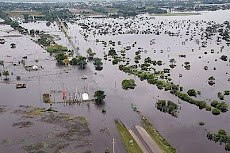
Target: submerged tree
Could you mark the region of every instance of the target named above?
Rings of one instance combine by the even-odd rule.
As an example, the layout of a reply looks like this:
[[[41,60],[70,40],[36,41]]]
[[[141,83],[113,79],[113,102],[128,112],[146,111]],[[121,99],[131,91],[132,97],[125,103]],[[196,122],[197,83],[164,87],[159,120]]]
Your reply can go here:
[[[225,150],[228,151],[230,151],[230,143],[227,143],[225,146]]]
[[[77,56],[77,62],[79,66],[80,69],[85,69],[85,65],[87,65],[86,58],[86,57],[81,56]]]
[[[91,60],[93,59],[93,57],[96,53],[93,52],[91,48],[88,48],[86,51],[88,55],[88,59]]]
[[[16,44],[14,43],[12,43],[10,44],[11,48],[16,48]]]
[[[113,56],[117,55],[117,54],[114,48],[110,48],[109,53],[108,51],[108,56]]]
[[[0,59],[0,66],[1,64],[4,68],[4,61],[1,61]]]
[[[101,103],[104,99],[106,96],[104,93],[104,92],[105,91],[99,90],[95,92],[94,97],[96,102]]]
[[[63,60],[64,60],[68,58],[66,54],[61,52],[62,53],[58,53],[55,57],[57,61],[59,64],[63,64]]]
[[[226,61],[228,60],[228,57],[226,55],[222,55],[220,58],[221,60]]]
[[[197,94],[195,89],[189,89],[187,92],[189,96],[195,96],[195,98]]]
[[[95,65],[95,69],[98,70],[102,70],[103,69],[102,65],[104,64],[101,62],[103,60],[100,58],[96,58],[98,57],[94,58],[94,63],[93,64]]]
[[[80,69],[85,69],[85,65],[87,65],[86,58],[87,57],[81,56],[76,56],[76,57],[72,59],[69,63],[72,65],[78,65]]]
[[[8,80],[9,72],[7,71],[3,71],[3,75],[5,76],[5,80]]]
[[[170,62],[172,64],[168,65],[172,68],[173,68],[177,65],[175,65],[176,61],[174,58],[170,59],[169,63]]]
[[[212,110],[212,114],[215,115],[219,115],[220,114],[220,110],[215,108],[213,109]]]
[[[123,80],[122,83],[122,88],[126,90],[130,89],[134,89],[136,86],[135,81],[133,79],[129,79],[127,80]]]

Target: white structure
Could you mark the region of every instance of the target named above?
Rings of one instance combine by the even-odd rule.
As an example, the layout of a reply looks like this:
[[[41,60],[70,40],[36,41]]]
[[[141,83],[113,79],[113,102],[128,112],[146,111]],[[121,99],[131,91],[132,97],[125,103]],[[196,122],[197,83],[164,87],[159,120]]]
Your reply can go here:
[[[89,100],[89,95],[87,93],[83,93],[82,95],[82,99],[85,100]]]
[[[32,69],[34,70],[38,70],[38,66],[34,65],[33,65]]]

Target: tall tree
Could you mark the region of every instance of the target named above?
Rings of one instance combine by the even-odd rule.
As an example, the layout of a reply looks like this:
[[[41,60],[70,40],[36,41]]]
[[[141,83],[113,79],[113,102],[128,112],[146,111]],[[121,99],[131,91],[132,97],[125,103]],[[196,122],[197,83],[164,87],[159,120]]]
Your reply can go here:
[[[8,80],[9,72],[7,71],[3,71],[3,75],[5,76],[5,80]]]
[[[104,99],[106,96],[104,93],[104,91],[100,90],[99,90],[95,92],[94,97],[96,101],[96,102],[101,103]]]

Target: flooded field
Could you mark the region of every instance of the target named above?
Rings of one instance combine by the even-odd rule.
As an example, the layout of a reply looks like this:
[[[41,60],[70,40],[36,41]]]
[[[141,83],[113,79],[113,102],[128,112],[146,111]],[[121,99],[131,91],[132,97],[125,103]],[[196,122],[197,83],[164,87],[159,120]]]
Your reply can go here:
[[[230,116],[229,111],[216,116],[209,111],[201,110],[196,106],[181,100],[168,91],[159,90],[156,85],[149,84],[146,80],[142,81],[135,75],[129,75],[119,70],[119,64],[126,64],[121,61],[118,65],[112,63],[112,56],[105,60],[104,55],[108,53],[111,47],[115,49],[119,55],[125,50],[125,56],[131,65],[135,64],[135,51],[141,50],[140,65],[148,56],[157,61],[161,60],[163,64],[154,66],[157,72],[166,68],[170,69],[170,77],[173,83],[182,86],[185,93],[192,88],[201,92],[195,99],[207,101],[208,106],[214,100],[221,101],[218,97],[218,92],[224,93],[225,90],[230,90],[230,80],[229,45],[227,41],[219,38],[218,29],[225,28],[224,21],[230,21],[229,11],[203,12],[199,15],[185,16],[151,16],[145,15],[130,19],[100,19],[90,18],[80,19],[68,24],[67,32],[75,46],[72,46],[56,23],[47,26],[45,21],[30,23],[24,23],[20,25],[30,30],[37,29],[53,36],[56,43],[72,49],[78,46],[80,55],[87,56],[86,50],[91,47],[96,57],[103,58],[103,71],[96,71],[92,61],[88,62],[86,69],[80,70],[77,66],[65,65],[58,65],[53,55],[52,55],[33,41],[37,38],[22,35],[7,25],[0,25],[0,37],[5,39],[5,44],[0,44],[0,60],[4,61],[4,66],[0,66],[1,71],[6,70],[10,72],[8,81],[4,80],[5,76],[1,76],[0,91],[0,125],[0,152],[28,152],[35,151],[52,152],[57,151],[72,152],[76,151],[101,153],[107,148],[112,149],[112,139],[116,138],[115,151],[122,153],[126,151],[114,122],[115,119],[121,120],[129,129],[133,129],[135,125],[141,125],[141,120],[138,114],[132,110],[131,104],[135,104],[142,114],[146,116],[167,141],[181,153],[192,153],[196,152],[209,153],[226,152],[223,145],[207,140],[207,131],[216,132],[220,129],[225,129],[228,134],[230,133],[230,125],[228,120]],[[80,94],[84,92],[84,80],[80,79],[85,75],[88,77],[89,93],[91,99],[95,91],[99,89],[105,91],[106,97],[103,104],[99,105],[93,102],[70,104],[65,103],[53,104],[52,108],[58,112],[46,112],[38,117],[29,118],[22,115],[28,112],[29,107],[49,109],[51,104],[43,103],[42,94],[54,92],[52,101],[62,101],[62,91],[66,90],[73,94],[77,89]],[[77,131],[69,131],[70,127],[62,125],[71,125],[82,116],[88,121],[87,126],[83,122],[81,127],[87,131],[85,137],[78,142],[66,140],[62,137],[56,141],[50,140],[64,132],[75,133],[74,139],[78,139]],[[158,99],[170,100],[178,104],[180,108],[177,118],[159,111],[155,106]],[[123,79],[134,79],[137,85],[134,90],[123,90],[121,84]],[[59,119],[63,113],[77,118],[70,122]],[[26,83],[26,89],[15,89],[16,83]],[[34,66],[40,67],[35,71],[27,71],[23,66]],[[207,27],[218,27],[215,32],[208,33]],[[215,79],[215,84],[211,85],[207,82],[212,75]],[[229,106],[230,96],[224,95],[224,100]],[[223,55],[228,56],[228,60],[224,61],[219,58]],[[175,66],[171,69],[172,59],[174,59]],[[11,48],[11,43],[15,43],[17,48]],[[53,121],[60,120],[54,124],[49,121],[51,117]],[[101,112],[103,108],[107,109],[105,115]],[[198,122],[205,122],[205,126],[200,126]],[[25,64],[23,65],[20,60],[24,60]],[[21,76],[20,80],[15,76]]]

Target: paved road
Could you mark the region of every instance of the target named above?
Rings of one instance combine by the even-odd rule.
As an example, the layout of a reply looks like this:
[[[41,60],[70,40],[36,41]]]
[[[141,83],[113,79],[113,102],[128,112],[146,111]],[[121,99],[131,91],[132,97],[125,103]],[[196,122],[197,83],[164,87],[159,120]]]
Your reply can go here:
[[[132,136],[139,146],[143,152],[144,153],[149,153],[149,152],[146,147],[143,143],[134,132],[130,129],[129,131]]]
[[[163,153],[163,152],[152,139],[148,133],[147,133],[145,129],[139,126],[134,126],[136,127],[132,130],[128,130],[129,132],[140,147],[142,149],[143,153]]]
[[[67,38],[69,42],[72,46],[74,50],[77,54],[79,56],[80,55],[74,44],[71,39],[71,37],[68,38],[70,39]],[[68,33],[68,30],[65,26],[61,19],[58,17],[58,19],[61,25],[63,30],[64,30],[64,33],[65,31],[67,35],[68,35],[67,31]]]
[[[153,153],[163,153],[159,147],[157,145],[152,139],[148,133],[147,133],[145,129],[139,126],[135,126],[136,129],[140,135],[140,136],[143,140],[145,144],[146,146],[147,144],[148,151],[150,148],[150,151],[148,152]]]

